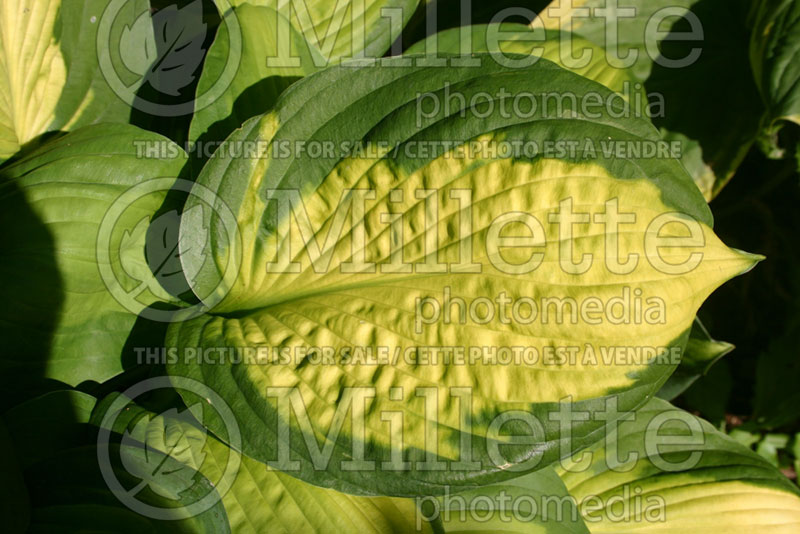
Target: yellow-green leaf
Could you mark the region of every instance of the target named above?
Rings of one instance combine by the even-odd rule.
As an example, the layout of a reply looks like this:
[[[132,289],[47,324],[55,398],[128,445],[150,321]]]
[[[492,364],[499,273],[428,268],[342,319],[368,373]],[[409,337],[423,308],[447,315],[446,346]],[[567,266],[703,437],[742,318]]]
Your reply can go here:
[[[752,451],[716,430],[710,424],[655,398],[624,422],[608,440],[585,450],[592,460],[578,456],[558,467],[561,477],[578,504],[592,534],[617,532],[675,534],[691,531],[706,534],[794,533],[800,528],[800,491],[774,467]]]
[[[119,404],[121,396],[114,394],[101,401],[91,419],[98,425],[107,419],[113,423],[112,429],[189,465],[198,462],[196,468],[209,480],[223,491],[222,500],[232,532],[239,534],[318,532],[342,533],[365,532],[379,534],[432,533],[431,525],[418,516],[414,500],[385,497],[358,497],[308,484],[240,454],[196,426],[197,422],[182,417],[173,409],[161,414],[152,413],[131,402]],[[193,455],[186,456],[174,443],[195,443],[200,445]],[[232,479],[225,483],[228,464],[233,458],[240,464]],[[167,441],[152,441],[151,436],[163,436],[168,434],[172,437]],[[107,411],[113,407],[121,408],[113,413]]]
[[[0,162],[12,156],[23,146],[49,132],[70,130],[89,124],[103,122],[128,122],[131,107],[112,91],[99,67],[98,27],[111,0],[14,0],[0,4]],[[119,11],[113,36],[119,37],[126,22],[132,25],[136,17],[149,9],[149,0],[135,0],[128,3]],[[112,43],[100,43],[108,48]]]
[[[228,139],[198,178],[198,184],[215,191],[237,218],[234,226],[210,213],[201,223],[213,235],[209,259],[183,263],[196,277],[195,291],[213,310],[208,314],[170,327],[166,340],[177,356],[167,364],[170,374],[192,377],[209,385],[232,406],[240,421],[244,453],[316,484],[361,494],[406,495],[441,492],[446,485],[471,487],[540,468],[602,436],[605,421],[593,416],[574,424],[572,439],[564,438],[551,418],[564,402],[593,415],[616,403],[612,420],[637,407],[660,387],[677,365],[698,306],[720,283],[751,268],[758,258],[727,248],[713,233],[707,205],[677,159],[630,153],[628,147],[663,146],[657,131],[608,88],[543,59],[524,69],[507,69],[484,55],[479,67],[449,68],[402,66],[407,58],[394,59],[381,68],[334,68],[306,77],[284,95],[272,113],[248,121]],[[611,110],[592,116],[568,98],[556,112],[543,102],[552,93],[614,100]],[[536,112],[524,116],[507,111],[518,95],[535,100]],[[540,152],[498,157],[497,149],[514,145],[542,147]],[[582,149],[561,154],[552,143],[576,140]],[[181,234],[193,235],[199,222],[182,221]],[[618,211],[629,224],[605,228]],[[342,143],[362,147],[367,153],[340,152]],[[203,422],[213,431],[221,422],[208,413]],[[227,156],[250,146],[252,156]],[[586,222],[566,225],[572,213]],[[323,97],[327,106],[305,105]],[[329,145],[330,152],[309,153]],[[419,107],[434,100],[441,106]]]

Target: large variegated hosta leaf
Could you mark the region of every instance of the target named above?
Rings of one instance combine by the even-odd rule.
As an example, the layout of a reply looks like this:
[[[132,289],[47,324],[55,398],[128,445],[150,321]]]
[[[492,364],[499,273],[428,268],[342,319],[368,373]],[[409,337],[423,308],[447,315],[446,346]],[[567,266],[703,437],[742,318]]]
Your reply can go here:
[[[639,98],[642,104],[646,104],[645,96],[633,86],[636,80],[628,69],[614,67],[605,61],[603,49],[577,36],[569,36],[575,49],[587,48],[593,51],[592,60],[585,64],[572,61],[566,46],[562,46],[563,32],[545,29],[541,27],[531,28],[522,24],[510,23],[499,23],[447,29],[413,45],[407,49],[406,54],[442,54],[468,56],[477,53],[492,53],[495,60],[511,67],[528,64],[531,60],[515,57],[516,54],[545,58],[588,78],[598,82],[615,91]],[[466,64],[467,59],[456,60]]]
[[[800,529],[800,493],[796,486],[767,461],[736,441],[714,429],[710,424],[670,405],[664,401],[654,398],[628,421],[624,421],[606,443],[599,443],[585,451],[592,456],[590,465],[578,455],[558,468],[561,478],[578,504],[591,533],[625,532],[671,534],[691,531],[706,534],[794,533]]]
[[[50,142],[0,171],[0,223],[4,229],[0,242],[3,258],[0,271],[8,282],[2,286],[2,300],[7,303],[0,315],[0,330],[6,346],[0,364],[11,388],[28,388],[45,377],[74,385],[89,380],[104,381],[123,370],[122,349],[130,339],[139,311],[149,304],[168,297],[157,282],[145,257],[145,238],[149,222],[164,202],[168,187],[161,187],[130,202],[111,229],[107,265],[115,276],[101,277],[102,250],[98,248],[98,233],[107,212],[124,192],[141,182],[158,178],[175,179],[187,159],[184,152],[164,137],[127,125],[104,124],[86,127]],[[126,307],[119,303],[120,295],[132,291],[141,286],[141,305]],[[119,289],[114,295],[109,286]]]
[[[237,6],[245,4],[268,7],[276,10],[297,29],[301,32],[310,46],[316,48],[329,62],[338,62],[344,60],[366,58],[373,59],[382,57],[399,36],[402,29],[414,13],[419,0],[260,0],[214,0],[221,9],[229,5]],[[296,52],[292,51],[292,56],[296,56]],[[285,57],[283,50],[280,57]],[[326,66],[320,63],[317,67]]]
[[[186,507],[206,493],[215,491],[207,479],[192,469],[168,477],[150,478],[150,485],[144,485],[136,475],[151,467],[153,463],[164,462],[159,468],[171,467],[170,459],[156,450],[151,451],[150,462],[144,462],[135,447],[117,443],[98,444],[95,430],[88,424],[96,399],[86,394],[70,390],[57,390],[30,400],[11,409],[2,416],[9,433],[25,482],[25,491],[30,502],[30,523],[25,532],[38,533],[63,532],[176,533],[204,533],[213,534],[230,532],[223,507],[217,502],[199,514],[189,514]],[[162,517],[159,521],[130,508],[131,501],[161,509]],[[111,476],[132,493],[125,495],[132,500],[124,503],[109,489],[108,481]],[[109,469],[103,470],[98,462],[99,447],[109,446]]]
[[[216,148],[215,143],[222,141],[246,120],[271,109],[281,92],[298,79],[317,70],[321,57],[316,49],[308,44],[300,33],[293,27],[289,27],[289,48],[299,61],[298,66],[272,65],[269,58],[274,61],[278,58],[280,33],[277,26],[281,16],[271,8],[244,4],[228,11],[207,54],[197,90],[198,94],[204,94],[221,75],[230,59],[231,37],[229,26],[233,26],[233,17],[240,33],[233,38],[242,39],[238,70],[225,92],[210,105],[197,111],[193,116],[188,139],[211,144],[211,148]],[[207,158],[212,154],[202,149],[201,155]]]
[[[747,45],[750,37],[745,21],[746,6],[738,0],[621,0],[607,6],[605,0],[554,0],[539,16],[547,28],[571,31],[610,51],[610,63],[617,66],[630,66],[638,80],[644,82],[654,115],[653,120],[665,139],[680,141],[683,145],[682,162],[707,199],[713,198],[731,177],[756,138],[762,108],[749,66]]]
[[[699,305],[718,284],[752,267],[755,258],[726,248],[713,233],[707,204],[676,159],[636,156],[623,147],[659,144],[660,137],[647,120],[621,117],[631,111],[617,93],[545,60],[523,69],[506,69],[484,55],[479,68],[402,67],[403,58],[388,62],[385,68],[332,68],[305,78],[284,95],[273,113],[249,121],[226,141],[198,178],[198,183],[216,192],[238,219],[238,228],[227,227],[208,211],[204,220],[182,220],[181,236],[208,228],[212,243],[210,260],[200,263],[182,254],[184,270],[194,273],[197,295],[217,304],[212,313],[168,328],[167,341],[173,352],[168,372],[194,378],[214,389],[233,409],[241,426],[244,453],[317,484],[356,493],[401,495],[442,491],[445,485],[469,487],[543,466],[601,436],[609,401],[621,412],[635,409],[664,382],[674,368]],[[571,440],[549,419],[561,400],[594,415],[574,424]],[[591,116],[567,96],[559,109],[542,101],[554,95],[572,95],[578,103],[589,94],[617,102]],[[694,230],[689,249],[651,248],[654,236],[686,237]],[[578,317],[579,302],[615,308],[614,317]],[[603,213],[613,218],[616,208],[635,223],[604,233]],[[552,221],[569,215],[569,205],[595,222],[561,226]],[[519,95],[536,101],[535,112],[509,111]],[[494,151],[536,145],[541,151],[501,158]],[[509,302],[533,302],[543,315],[514,312]],[[678,275],[668,264],[686,262],[694,250],[692,270]],[[507,350],[493,362],[492,349],[524,347],[509,363]],[[573,155],[550,146],[557,141],[581,144]],[[452,347],[454,360],[432,354],[427,347]],[[219,284],[232,278],[221,266],[240,265],[234,284]],[[203,421],[213,430],[222,423],[211,413]],[[624,275],[615,261],[623,262],[637,254]],[[365,151],[340,153],[355,142]],[[654,358],[668,349],[674,358]],[[604,154],[609,142],[621,147]],[[434,100],[450,102],[433,109]],[[327,106],[306,105],[323,99]],[[462,316],[455,299],[463,299]]]
[[[781,121],[791,121],[800,125],[800,2],[793,0],[761,0],[753,4],[752,21],[753,26],[750,44],[750,59],[755,79],[766,105],[765,123],[766,133],[773,137]]]
[[[272,532],[278,533],[321,532],[340,533],[361,532],[399,534],[412,532],[431,533],[431,526],[418,515],[414,500],[386,497],[358,497],[308,484],[231,450],[228,446],[206,432],[192,419],[183,418],[173,410],[160,414],[155,414],[114,393],[99,403],[91,420],[100,427],[107,420],[111,430],[128,436],[188,464],[197,464],[196,468],[219,488],[226,487],[221,499],[232,531],[238,534]],[[233,456],[240,464],[231,481],[220,483],[226,476],[228,462],[232,461]],[[199,443],[194,451],[186,451],[192,446],[183,447],[183,443]],[[164,440],[156,441],[153,436],[167,436]]]
[[[97,35],[100,21],[111,0],[13,0],[0,4],[0,162],[10,157],[27,143],[48,132],[73,129],[89,124],[103,122],[127,122],[131,107],[112,92],[99,67]],[[119,37],[126,21],[132,25],[137,16],[149,8],[149,0],[133,0],[122,7],[117,16],[113,37]]]
[[[625,420],[605,439],[557,465],[552,475],[550,468],[526,475],[503,484],[495,484],[449,497],[451,512],[448,520],[444,518],[445,507],[423,509],[425,517],[441,517],[445,532],[569,533],[614,534],[623,533],[656,534],[682,534],[688,532],[704,534],[794,533],[800,526],[800,490],[766,460],[698,418],[659,399],[653,399]],[[460,515],[453,510],[464,510]]]

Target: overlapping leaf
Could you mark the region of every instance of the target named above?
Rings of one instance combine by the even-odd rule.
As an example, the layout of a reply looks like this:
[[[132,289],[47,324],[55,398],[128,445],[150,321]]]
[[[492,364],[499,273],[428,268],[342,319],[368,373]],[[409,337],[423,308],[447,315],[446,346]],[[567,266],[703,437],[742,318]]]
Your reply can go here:
[[[545,27],[571,31],[610,51],[612,64],[630,66],[637,78],[645,84],[646,91],[655,105],[653,120],[665,139],[682,142],[683,148],[682,162],[708,200],[713,198],[732,176],[757,136],[762,108],[749,66],[748,53],[749,32],[745,22],[746,7],[740,1],[654,0],[624,0],[607,7],[605,0],[555,0],[540,15]]]
[[[467,56],[478,53],[492,53],[494,60],[510,67],[528,65],[531,60],[516,58],[515,54],[545,58],[620,93],[627,92],[626,97],[635,96],[646,105],[645,95],[633,85],[638,81],[626,68],[616,68],[605,61],[604,50],[588,41],[577,36],[570,36],[568,41],[561,31],[547,30],[540,26],[531,28],[521,24],[505,23],[499,24],[476,25],[446,30],[433,35],[407,48],[406,54],[441,54]],[[587,63],[576,61],[570,56],[572,48],[576,50],[588,49],[592,51],[591,60]],[[567,41],[573,44],[571,50],[566,46]]]
[[[501,483],[488,485],[472,490],[442,497],[435,502],[431,496],[421,499],[423,503],[422,513],[423,517],[437,518],[441,521],[444,532],[451,534],[461,533],[510,534],[590,534],[575,502],[553,468],[549,467],[533,473]]]
[[[772,142],[775,150],[780,151],[776,137],[782,121],[789,121],[800,124],[800,38],[800,2],[793,0],[765,0],[753,3],[751,16],[752,30],[750,45],[750,58],[755,79],[764,101],[766,109],[764,120],[765,133]]]
[[[300,33],[291,26],[287,27],[289,34],[289,49],[299,66],[289,66],[289,62],[279,56],[279,38],[285,38],[279,33],[278,26],[281,16],[272,8],[244,4],[227,12],[214,41],[208,52],[198,86],[198,94],[205,92],[221,75],[230,60],[239,60],[238,70],[226,91],[209,106],[197,111],[193,117],[189,134],[190,141],[201,141],[201,156],[208,158],[219,143],[248,119],[271,109],[281,92],[298,79],[317,70],[322,59],[315,47],[309,45]],[[232,39],[241,39],[241,48],[239,57],[231,58]],[[229,27],[237,28],[238,34],[231,34]],[[211,144],[211,149],[202,149],[203,144]]]
[[[715,340],[710,335],[700,320],[696,318],[691,331],[688,342],[679,367],[659,392],[658,396],[665,400],[670,401],[688,389],[698,378],[705,375],[714,364],[734,349],[735,347],[729,343]]]
[[[134,533],[138,532],[205,533],[213,534],[230,532],[223,508],[219,503],[194,517],[186,512],[186,507],[207,492],[215,491],[206,478],[194,471],[188,474],[192,487],[187,489],[184,479],[178,476],[161,479],[148,488],[141,487],[133,496],[138,502],[163,510],[163,520],[155,520],[131,509],[110,491],[105,477],[112,476],[126,489],[133,491],[142,481],[126,468],[133,468],[135,473],[141,473],[147,466],[139,462],[136,448],[115,443],[98,444],[96,434],[88,424],[95,401],[94,397],[74,391],[58,390],[28,401],[6,412],[3,416],[23,472],[31,507],[29,532],[86,532],[87,528],[96,532]],[[107,446],[111,458],[110,471],[103,471],[98,464],[98,446]],[[43,440],[44,430],[53,438],[49,441]],[[169,458],[157,453],[161,462]]]
[[[203,443],[197,451],[202,458],[197,467],[210,481],[220,482],[233,454],[241,463],[229,490],[221,497],[232,532],[257,534],[264,532],[290,533],[301,532],[369,532],[380,533],[432,532],[429,524],[421,520],[416,512],[414,501],[409,499],[357,497],[310,485],[246,457],[242,457],[223,443],[196,426],[197,422],[175,417],[174,413],[154,414],[130,402],[113,421],[113,429],[143,443],[149,442],[159,451],[166,453],[171,448],[167,442],[154,443],[149,436],[170,434],[177,442]],[[112,395],[100,403],[91,419],[99,426],[106,417],[109,409],[119,397]],[[420,519],[420,529],[415,526],[416,519]],[[193,462],[196,458],[183,458]]]
[[[223,11],[229,5],[237,6],[245,4],[268,7],[278,11],[282,17],[301,32],[310,46],[316,48],[328,61],[333,62],[349,59],[368,58],[372,59],[379,58],[388,50],[414,12],[419,0],[384,0],[365,2],[350,2],[338,0],[214,0]]]
[[[6,345],[2,360],[3,372],[15,388],[26,388],[46,377],[74,385],[88,380],[105,381],[123,370],[122,351],[142,309],[168,295],[159,287],[145,256],[146,231],[135,232],[144,218],[150,222],[166,198],[168,186],[143,195],[121,210],[119,220],[110,221],[110,242],[100,243],[99,230],[108,210],[125,191],[141,182],[158,178],[175,179],[187,159],[182,150],[161,136],[127,125],[91,125],[55,140],[4,169],[0,174],[0,218],[5,229],[0,240],[4,258],[0,271],[11,283],[3,285],[2,298],[8,304],[0,316],[0,326]],[[121,305],[120,295],[141,293],[141,305],[135,296],[130,300],[136,307]],[[156,147],[156,157],[146,157],[143,146]],[[100,275],[101,262],[113,272],[113,277]]]
[[[446,532],[580,532],[598,534],[626,532],[646,534],[695,532],[744,534],[754,532],[794,533],[800,524],[800,491],[770,463],[705,422],[659,399],[654,399],[624,421],[605,439],[559,464],[555,469],[562,480],[552,480],[548,469],[515,479],[509,484],[490,485],[471,492],[449,497],[451,502],[480,511],[473,513],[452,514],[450,521],[443,521]],[[532,509],[538,512],[536,520],[528,521]]]
[[[110,51],[114,42],[102,43],[98,53],[98,27],[110,0],[23,0],[3,3],[0,7],[0,162],[12,156],[24,145],[48,132],[68,130],[99,122],[127,122],[131,113],[130,105],[113,93],[99,66],[100,53],[111,54],[110,65],[122,65],[122,59]],[[116,17],[116,26],[109,39],[121,38],[126,21],[132,24],[137,16],[149,10],[149,0],[135,0],[122,7]],[[151,36],[153,29],[149,25],[143,30]]]
[[[635,418],[621,423],[616,433],[605,443],[599,444],[585,451],[591,455],[591,464],[586,469],[586,458],[576,457],[576,462],[559,468],[562,479],[577,502],[591,532],[616,532],[622,528],[631,532],[684,532],[688,529],[711,534],[763,532],[786,533],[795,532],[800,524],[800,491],[767,461],[703,421],[658,399],[654,399],[635,414]]]

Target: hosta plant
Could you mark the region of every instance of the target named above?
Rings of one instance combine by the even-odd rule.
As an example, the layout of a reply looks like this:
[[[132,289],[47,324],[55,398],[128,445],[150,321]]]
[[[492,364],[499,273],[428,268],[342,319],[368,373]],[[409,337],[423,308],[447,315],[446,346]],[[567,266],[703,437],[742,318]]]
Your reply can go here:
[[[99,0],[11,1],[0,6],[0,202],[3,290],[2,417],[0,427],[7,517],[12,531],[327,532],[795,532],[800,524],[800,491],[770,461],[677,405],[734,346],[714,339],[696,314],[718,286],[751,270],[764,257],[728,246],[715,232],[710,199],[720,193],[757,139],[774,141],[782,122],[796,122],[797,84],[791,83],[796,2],[760,2],[750,10],[738,2],[615,2],[625,23],[615,40],[637,54],[610,56],[605,1],[555,2],[523,23],[518,19],[440,28],[434,22],[420,41],[402,44],[406,22],[436,12],[436,2],[228,1],[163,2]],[[674,36],[698,23],[714,48],[682,71],[669,62],[694,50]],[[122,87],[114,77],[124,70],[138,80]],[[731,89],[725,102],[708,89],[716,84]],[[583,64],[564,48],[589,52]],[[128,46],[107,51],[114,39]]]

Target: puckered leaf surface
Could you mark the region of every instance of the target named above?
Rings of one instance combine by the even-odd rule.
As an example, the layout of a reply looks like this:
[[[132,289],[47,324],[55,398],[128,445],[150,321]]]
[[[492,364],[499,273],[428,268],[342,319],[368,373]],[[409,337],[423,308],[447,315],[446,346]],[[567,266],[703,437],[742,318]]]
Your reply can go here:
[[[201,224],[211,232],[211,260],[197,266],[184,256],[184,269],[197,274],[195,292],[215,306],[210,314],[169,327],[167,342],[178,356],[168,364],[169,373],[201,380],[224,398],[237,415],[246,454],[313,483],[361,494],[411,495],[418,491],[441,492],[446,484],[466,487],[507,478],[548,464],[559,457],[560,431],[549,417],[562,400],[593,413],[606,409],[610,398],[622,413],[637,407],[665,381],[680,358],[664,358],[667,353],[679,354],[700,303],[721,282],[750,268],[756,258],[726,248],[713,233],[707,205],[678,160],[602,150],[602,143],[659,144],[660,136],[647,120],[624,117],[627,105],[605,87],[544,60],[524,69],[508,69],[487,58],[479,68],[406,67],[401,58],[381,69],[341,66],[307,77],[285,93],[272,113],[250,120],[227,140],[197,179],[199,184],[216,192],[238,221],[233,229],[211,213]],[[606,247],[603,223],[575,224],[571,236],[552,223],[569,204],[587,217],[615,209],[633,215],[636,221],[608,235],[619,236],[621,256]],[[589,92],[616,99],[618,108],[591,118],[568,100],[557,111],[543,104],[544,95],[573,94],[579,99]],[[696,264],[682,275],[657,260],[676,265],[689,259],[688,250],[671,245],[656,251],[644,243],[655,235],[687,238],[689,227],[676,221],[695,221]],[[605,423],[599,417],[576,423],[567,451],[586,445],[601,437]],[[629,314],[627,319],[577,317],[579,307],[590,298]],[[538,314],[505,319],[496,299],[535,303]],[[451,299],[451,313],[435,316],[433,300],[445,301],[450,296],[479,311],[463,319]],[[502,106],[521,94],[535,96],[536,112],[516,115]],[[542,147],[539,152],[496,157],[502,144]],[[612,257],[624,260],[628,253],[638,255],[631,271],[623,275],[609,267]],[[549,143],[573,139],[582,143],[574,154],[548,150]],[[430,347],[463,351],[463,360],[432,356]],[[573,300],[560,320],[549,298]],[[514,347],[527,349],[528,359],[504,360]],[[199,221],[183,221],[180,233],[192,236]],[[584,273],[574,267],[586,253],[594,258]],[[204,422],[213,432],[222,422],[206,412]],[[514,249],[500,236],[524,238]],[[637,305],[652,315],[635,319]],[[533,237],[531,217],[543,224]],[[652,221],[672,221],[656,231]],[[327,106],[308,105],[323,98]]]

